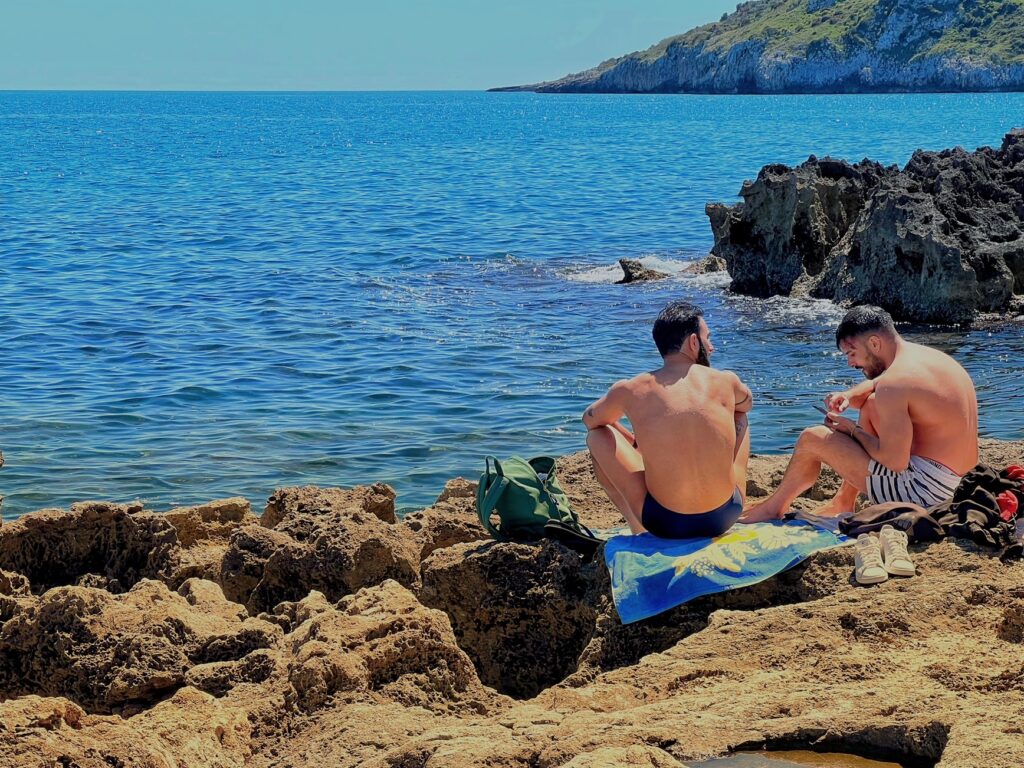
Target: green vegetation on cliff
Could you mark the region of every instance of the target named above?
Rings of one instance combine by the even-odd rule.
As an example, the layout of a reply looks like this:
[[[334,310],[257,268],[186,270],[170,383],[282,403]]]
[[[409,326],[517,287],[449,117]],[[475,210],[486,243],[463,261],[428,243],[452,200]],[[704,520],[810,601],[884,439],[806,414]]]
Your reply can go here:
[[[663,56],[671,45],[702,46],[707,50],[724,51],[749,41],[765,42],[768,54],[802,55],[815,46],[830,45],[842,54],[852,48],[873,47],[887,50],[897,58],[908,60],[936,55],[950,55],[975,61],[1002,64],[1024,63],[1024,0],[753,0],[739,5],[734,13],[724,16],[721,20],[666,39],[645,51],[605,62],[599,68],[606,69],[629,57],[651,62]]]

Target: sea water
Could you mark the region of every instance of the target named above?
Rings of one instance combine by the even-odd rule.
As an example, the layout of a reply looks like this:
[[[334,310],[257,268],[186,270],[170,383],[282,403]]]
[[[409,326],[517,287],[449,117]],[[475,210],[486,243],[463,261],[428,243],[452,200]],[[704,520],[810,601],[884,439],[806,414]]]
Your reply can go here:
[[[1024,123],[1024,94],[747,97],[603,96],[459,93],[40,93],[0,92],[0,447],[7,455],[0,481],[7,516],[87,498],[142,499],[155,510],[236,494],[258,503],[279,485],[390,482],[404,508],[428,504],[452,475],[478,475],[486,454],[561,454],[585,447],[579,414],[615,380],[658,365],[650,324],[667,300],[687,297],[704,307],[717,349],[713,364],[736,370],[756,393],[751,425],[754,452],[786,452],[802,428],[821,419],[811,407],[825,392],[858,380],[835,350],[832,333],[843,312],[829,302],[745,298],[728,294],[726,276],[683,276],[684,265],[706,254],[713,241],[703,208],[707,201],[734,202],[741,184],[769,162],[799,163],[812,154],[904,164],[915,149],[998,144],[1006,131]],[[1019,327],[996,331],[908,330],[957,356],[978,383],[983,434],[1004,439],[1024,436],[1024,344]],[[614,286],[621,257],[636,258],[673,275],[667,282]]]

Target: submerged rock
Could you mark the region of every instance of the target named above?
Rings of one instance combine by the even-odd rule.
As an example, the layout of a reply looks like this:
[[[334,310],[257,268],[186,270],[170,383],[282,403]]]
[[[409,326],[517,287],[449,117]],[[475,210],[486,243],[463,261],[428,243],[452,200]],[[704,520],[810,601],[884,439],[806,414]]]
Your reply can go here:
[[[620,259],[619,264],[623,271],[624,275],[623,279],[617,281],[617,284],[628,284],[638,282],[648,282],[668,278],[667,274],[644,266],[640,261],[631,259]]]
[[[877,303],[899,320],[935,323],[970,323],[980,312],[1015,316],[1024,285],[1024,130],[1008,133],[999,149],[984,147],[970,154],[961,149],[916,153],[902,171],[866,160],[855,164],[813,157],[798,167],[765,165],[754,182],[746,182],[741,190],[742,202],[735,205],[709,204],[706,209],[715,238],[713,253],[726,259],[734,292],[763,297],[775,295],[808,296],[852,303]]]

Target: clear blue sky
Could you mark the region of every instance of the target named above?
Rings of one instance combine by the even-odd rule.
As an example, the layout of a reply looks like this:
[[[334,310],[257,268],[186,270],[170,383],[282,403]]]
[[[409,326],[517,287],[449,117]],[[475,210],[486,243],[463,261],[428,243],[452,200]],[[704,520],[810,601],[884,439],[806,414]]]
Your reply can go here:
[[[549,80],[590,67],[607,58],[641,49],[733,10],[737,0],[364,0],[53,0],[0,0],[0,89],[241,89],[303,90],[476,89]]]

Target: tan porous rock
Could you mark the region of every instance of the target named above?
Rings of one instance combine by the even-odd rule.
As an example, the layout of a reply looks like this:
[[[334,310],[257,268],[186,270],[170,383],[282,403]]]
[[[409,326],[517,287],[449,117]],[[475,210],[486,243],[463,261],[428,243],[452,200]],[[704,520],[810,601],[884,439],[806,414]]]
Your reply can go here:
[[[419,580],[419,548],[411,531],[405,526],[385,520],[394,518],[394,492],[384,484],[348,490],[310,487],[278,489],[271,498],[261,522],[267,533],[261,533],[248,526],[233,533],[223,561],[222,582],[228,596],[246,604],[252,614],[269,611],[280,602],[301,600],[312,590],[321,591],[332,601],[363,588],[392,578],[408,586],[416,586]]]
[[[260,521],[263,526],[270,528],[281,528],[283,523],[290,532],[299,530],[322,516],[328,516],[342,510],[354,515],[361,513],[369,514],[387,523],[396,523],[395,503],[396,493],[389,485],[376,483],[369,486],[359,486],[351,489],[335,488],[321,488],[313,486],[279,489],[270,497]]]
[[[329,606],[317,592],[297,605],[296,618],[300,625],[285,639],[293,658],[289,671],[295,707],[308,711],[324,707],[334,695],[360,695],[438,711],[481,712],[502,702],[502,698],[483,688],[468,656],[458,647],[447,616],[442,612],[424,607],[408,589],[390,580],[342,598],[336,606]]]
[[[175,508],[165,513],[165,517],[174,526],[181,546],[190,547],[198,543],[212,540],[226,542],[233,531],[242,526],[259,522],[252,511],[249,501],[243,497],[232,497],[194,506]]]
[[[45,510],[24,515],[0,529],[0,568],[20,573],[29,579],[34,590],[41,592],[51,587],[75,584],[83,576],[92,575],[116,584],[118,589],[128,589],[141,579],[167,577],[172,573],[180,558],[180,548],[174,527],[161,515],[144,511],[141,504],[117,504],[102,502],[85,502],[72,505],[70,511]]]
[[[514,697],[529,697],[564,678],[576,668],[576,660],[592,634],[596,614],[590,597],[596,565],[583,563],[578,554],[547,539],[537,545],[499,542],[463,544],[435,551],[423,564],[423,585],[419,594],[424,604],[447,612],[460,645],[470,655],[484,683]]]
[[[191,688],[184,688],[169,699],[127,720],[117,717],[88,715],[67,699],[30,696],[0,704],[0,764],[12,768],[35,768],[39,766],[74,766],[78,768],[110,768],[114,766],[156,768],[242,768],[251,756],[251,725],[243,709],[228,706],[211,696]]]
[[[104,590],[76,587],[53,588],[37,599],[34,605],[0,624],[0,696],[42,695],[67,697],[92,712],[109,712],[119,707],[153,701],[183,685],[186,671],[195,664],[239,659],[256,649],[276,645],[282,634],[280,627],[247,617],[243,608],[226,600],[215,583],[188,582],[179,594],[171,592],[162,582],[142,580],[124,595],[113,595]]]
[[[402,522],[412,533],[420,548],[420,559],[425,559],[435,550],[462,543],[490,539],[489,535],[479,521],[475,503],[475,484],[460,479],[448,483],[434,505],[405,515]]]

